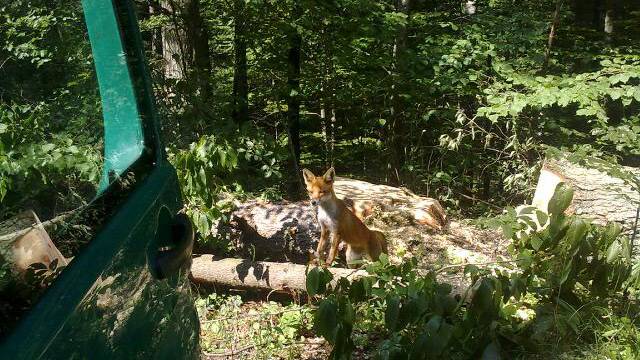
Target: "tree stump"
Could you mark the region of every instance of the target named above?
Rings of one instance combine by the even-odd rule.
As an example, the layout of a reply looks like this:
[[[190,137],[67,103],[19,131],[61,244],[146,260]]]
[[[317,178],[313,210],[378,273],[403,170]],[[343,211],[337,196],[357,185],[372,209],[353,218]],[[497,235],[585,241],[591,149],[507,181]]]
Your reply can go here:
[[[581,166],[564,159],[546,159],[540,174],[532,204],[547,213],[549,202],[558,183],[564,182],[572,187],[574,191],[574,196],[571,206],[566,210],[570,213],[590,218],[595,223],[603,225],[609,222],[617,222],[621,225],[625,234],[632,236],[637,225],[636,220],[640,203],[640,195],[638,191],[621,179],[609,175],[596,169]],[[640,178],[640,168],[624,167],[624,170],[628,171]]]
[[[32,266],[40,266],[46,269],[50,269],[54,264],[56,268],[68,265],[68,261],[60,252],[50,238],[36,214],[32,211],[26,211],[1,223],[0,224],[0,265],[8,265],[15,276],[22,278]]]

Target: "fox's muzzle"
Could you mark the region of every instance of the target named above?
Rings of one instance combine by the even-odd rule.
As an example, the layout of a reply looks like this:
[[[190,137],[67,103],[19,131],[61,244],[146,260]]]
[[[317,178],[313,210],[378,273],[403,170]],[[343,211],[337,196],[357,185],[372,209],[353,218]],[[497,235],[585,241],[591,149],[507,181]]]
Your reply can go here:
[[[317,206],[319,202],[318,200],[314,199],[313,200],[312,198],[311,203],[313,206]]]

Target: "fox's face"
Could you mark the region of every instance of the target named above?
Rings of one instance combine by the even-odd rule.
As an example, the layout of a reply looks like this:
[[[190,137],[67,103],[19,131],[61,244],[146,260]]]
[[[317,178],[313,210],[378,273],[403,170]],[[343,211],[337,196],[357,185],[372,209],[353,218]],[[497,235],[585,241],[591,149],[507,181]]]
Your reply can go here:
[[[332,166],[323,176],[316,176],[309,170],[303,168],[303,174],[308,193],[311,200],[312,205],[317,205],[331,199],[333,192],[333,181],[335,177],[335,171]]]

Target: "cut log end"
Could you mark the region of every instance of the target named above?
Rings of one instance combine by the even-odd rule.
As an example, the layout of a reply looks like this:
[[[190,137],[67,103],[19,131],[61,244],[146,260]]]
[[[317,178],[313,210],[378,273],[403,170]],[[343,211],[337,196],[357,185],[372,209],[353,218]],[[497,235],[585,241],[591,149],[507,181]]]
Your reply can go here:
[[[532,204],[541,210],[547,212],[549,203],[558,184],[563,181],[574,189],[574,196],[571,206],[567,210],[567,214],[574,214],[590,218],[594,223],[603,225],[609,222],[616,222],[622,225],[623,232],[628,235],[632,235],[636,224],[637,209],[640,204],[638,192],[622,180],[595,169],[581,166],[564,159],[547,159],[541,171]],[[640,177],[640,169],[628,167],[622,168]]]

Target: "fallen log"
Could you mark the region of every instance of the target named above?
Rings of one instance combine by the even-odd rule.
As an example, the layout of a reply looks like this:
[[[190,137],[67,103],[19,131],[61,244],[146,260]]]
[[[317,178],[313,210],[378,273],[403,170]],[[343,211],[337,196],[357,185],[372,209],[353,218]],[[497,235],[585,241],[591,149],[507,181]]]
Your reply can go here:
[[[351,206],[355,214],[364,219],[372,213],[374,208],[380,208],[383,212],[400,211],[406,212],[412,216],[414,221],[421,225],[425,225],[435,230],[441,230],[447,225],[447,219],[446,214],[443,208],[437,200],[430,198],[419,196],[405,188],[398,188],[390,186],[374,184],[358,180],[337,177],[334,184],[334,189],[337,196],[342,199]]]
[[[245,259],[232,258],[216,259],[211,255],[201,255],[192,259],[190,279],[194,284],[208,286],[216,285],[234,288],[274,291],[306,291],[306,279],[307,271],[313,268],[298,264],[261,261],[253,261]],[[450,274],[439,270],[436,275],[439,282],[450,284],[452,287],[451,296],[465,296],[466,301],[470,299],[471,293],[467,293],[467,289],[470,284],[469,278],[455,274]],[[364,270],[331,267],[327,269],[334,275],[330,285],[334,287],[340,278],[345,278],[351,281],[370,275]],[[424,275],[429,270],[423,270],[418,272]]]
[[[319,236],[319,229],[316,218],[315,210],[308,201],[271,203],[254,200],[239,204],[231,215],[228,227],[224,223],[218,231],[229,238],[237,253],[240,257],[274,261],[286,261],[305,264],[309,259],[309,253],[315,250]],[[442,230],[447,224],[447,218],[444,210],[437,200],[416,195],[406,189],[382,185],[377,185],[362,181],[336,177],[334,188],[337,196],[345,201],[355,214],[362,219],[369,217],[376,210],[382,217],[392,219],[394,223],[400,222],[426,230]]]
[[[258,201],[251,201],[240,204],[232,214],[228,227],[223,228],[222,232],[228,232],[231,242],[240,257],[272,261],[285,261],[299,263],[306,263],[309,259],[309,252],[315,250],[319,236],[319,229],[313,208],[306,202],[288,202],[270,203]]]
[[[217,260],[211,254],[192,258],[191,279],[195,284],[206,285],[222,285],[235,288],[247,288],[269,290],[279,290],[286,291],[291,290],[306,291],[306,282],[307,266],[298,264],[261,261],[252,261],[245,259],[228,258]],[[334,276],[333,283],[342,277],[352,280],[368,275],[367,271],[333,267],[328,269]]]
[[[549,202],[559,182],[563,182],[571,186],[575,192],[571,206],[567,209],[567,213],[579,215],[592,219],[594,223],[603,225],[609,222],[616,222],[620,224],[627,235],[632,236],[637,225],[636,221],[640,204],[640,196],[639,191],[621,179],[594,168],[584,167],[564,159],[547,159],[542,168],[533,199],[532,204],[543,211],[547,212]],[[623,167],[623,170],[640,178],[640,168]]]

